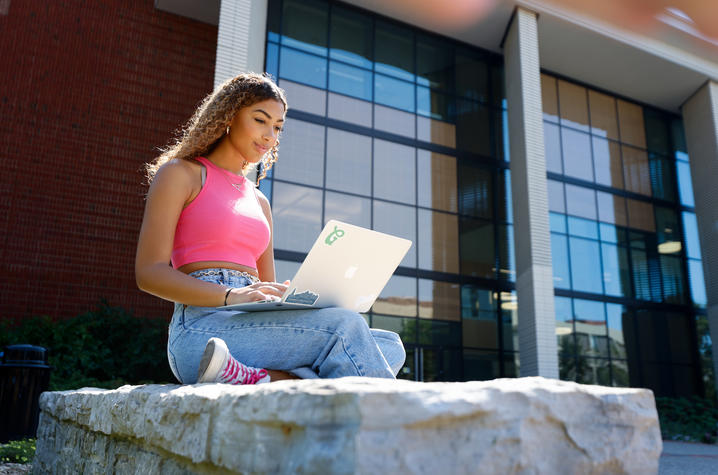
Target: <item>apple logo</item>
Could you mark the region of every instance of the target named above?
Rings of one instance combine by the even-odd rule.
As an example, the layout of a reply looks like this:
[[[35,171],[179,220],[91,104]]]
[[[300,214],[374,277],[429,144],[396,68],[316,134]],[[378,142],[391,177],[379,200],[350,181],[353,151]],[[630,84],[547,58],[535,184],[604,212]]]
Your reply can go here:
[[[345,272],[344,276],[346,279],[350,279],[354,277],[355,273],[358,271],[358,267],[356,266],[349,266]]]

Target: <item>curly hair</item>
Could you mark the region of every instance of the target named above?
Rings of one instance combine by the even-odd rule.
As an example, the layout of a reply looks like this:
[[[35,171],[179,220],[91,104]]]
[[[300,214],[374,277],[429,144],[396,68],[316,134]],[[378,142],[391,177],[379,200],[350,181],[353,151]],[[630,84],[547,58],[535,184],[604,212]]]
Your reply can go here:
[[[191,118],[179,131],[178,136],[172,144],[161,149],[162,154],[144,166],[148,183],[151,183],[156,173],[162,165],[173,159],[191,160],[198,156],[209,154],[224,136],[228,127],[240,109],[268,99],[273,99],[282,103],[286,112],[288,107],[284,91],[276,85],[268,74],[244,73],[224,82],[203,100]],[[261,174],[258,178],[257,183],[266,176],[267,172],[278,159],[279,140],[261,160]],[[246,163],[241,172],[245,175],[253,165]]]

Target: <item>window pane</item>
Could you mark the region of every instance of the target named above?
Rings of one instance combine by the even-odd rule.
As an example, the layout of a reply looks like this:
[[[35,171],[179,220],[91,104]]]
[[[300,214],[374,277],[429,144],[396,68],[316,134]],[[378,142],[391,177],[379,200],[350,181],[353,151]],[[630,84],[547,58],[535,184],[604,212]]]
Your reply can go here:
[[[653,109],[646,108],[644,112],[647,147],[649,151],[659,153],[663,155],[670,155],[669,144],[669,131],[668,122],[662,114]]]
[[[461,290],[461,296],[463,339],[463,344],[467,346],[494,349],[498,349],[498,336],[496,304],[491,291],[477,288],[473,286],[463,286]]]
[[[641,106],[618,99],[617,102],[621,141],[628,144],[643,148],[646,147],[644,122],[643,115],[643,110]]]
[[[595,191],[590,189],[566,184],[567,212],[569,214],[594,220],[597,219]]]
[[[548,123],[544,123],[544,136],[546,159],[547,171],[556,173],[563,174],[563,170],[561,156],[560,129],[559,126]]]
[[[566,236],[551,233],[551,241],[552,263],[554,287],[564,289],[570,289],[571,285],[569,267],[567,240]]]
[[[674,163],[664,158],[650,154],[649,159],[652,189],[652,193],[655,197],[671,201],[675,201],[676,197],[676,193],[674,183]]]
[[[336,129],[330,128],[327,131],[327,149],[326,182],[327,188],[356,193],[367,196],[371,194],[371,137],[352,133]]]
[[[373,229],[382,232],[405,238],[411,240],[413,244],[400,264],[401,266],[416,267],[416,208],[379,201],[373,201]]]
[[[451,156],[430,152],[426,150],[418,149],[418,186],[421,191],[418,196],[418,204],[425,207],[453,212],[458,212],[457,195],[457,181],[456,158]]]
[[[401,27],[378,20],[376,24],[375,40],[376,44],[375,71],[390,75],[410,81],[414,81],[414,75],[413,60],[414,56],[413,41],[413,31],[409,29]]]
[[[701,253],[699,236],[697,226],[696,213],[684,212],[682,214],[684,229],[684,235],[686,246],[686,252],[688,258],[701,259]]]
[[[417,113],[429,117],[440,120],[447,121],[452,119],[454,107],[453,97],[448,95],[437,92],[424,87],[417,86]]]
[[[363,198],[327,191],[325,194],[325,213],[324,222],[334,219],[366,228],[371,228],[371,201],[367,198]]]
[[[625,185],[627,190],[650,196],[652,195],[650,168],[647,153],[643,150],[627,146],[622,146],[623,163],[624,167]]]
[[[550,228],[551,232],[566,234],[567,232],[566,215],[557,213],[549,212],[549,218]]]
[[[601,264],[599,250],[599,246],[597,242],[580,238],[570,237],[569,242],[571,265],[571,275],[574,290],[588,292],[599,293],[603,293],[601,273]]]
[[[309,54],[289,48],[283,47],[280,53],[280,77],[324,89],[326,88],[326,77],[327,59]]]
[[[285,80],[279,80],[279,86],[284,89],[287,97],[292,109],[300,110],[321,116],[325,116],[326,106],[326,92],[323,90],[289,81]],[[291,122],[293,127],[294,121]]]
[[[491,380],[500,377],[499,366],[499,353],[494,351],[484,351],[467,349],[463,351],[464,377],[466,381],[482,381]]]
[[[650,267],[656,267],[650,265],[646,252],[635,249],[632,249],[630,254],[631,256],[631,264],[633,275],[633,283],[635,291],[635,295],[636,299],[661,301],[660,283],[657,279],[656,272],[649,272]]]
[[[458,238],[458,219],[457,215],[418,209],[419,221],[418,264],[419,268],[451,273],[459,273]]]
[[[626,248],[604,243],[601,248],[603,267],[603,282],[606,295],[625,297],[631,297],[631,281],[628,260],[628,253]]]
[[[494,110],[493,116],[494,124],[494,142],[496,149],[496,159],[506,161],[510,161],[510,151],[508,127],[508,115],[507,110],[503,109],[501,110]]]
[[[460,321],[461,312],[460,301],[460,289],[458,284],[424,279],[419,279],[419,317],[424,318],[456,321]]]
[[[377,313],[391,315],[396,315],[413,317],[417,316],[417,279],[410,277],[393,275],[388,282],[373,305],[371,311]]]
[[[498,170],[498,174],[496,190],[497,208],[497,220],[509,222],[509,223],[513,221],[512,204],[512,195],[510,170]]]
[[[701,261],[690,259],[688,261],[688,269],[690,281],[691,295],[694,305],[700,308],[705,308],[707,303],[706,288],[704,278],[703,269]]]
[[[430,345],[453,346],[461,346],[461,323],[455,322],[436,320],[418,319],[419,333],[418,338],[420,344]],[[424,365],[426,371],[426,355],[427,349],[424,349]]]
[[[374,144],[374,196],[384,199],[412,204],[416,203],[415,184],[415,149],[401,144],[375,139]]]
[[[454,55],[452,46],[447,42],[420,34],[417,37],[417,49],[416,53],[417,69],[417,84],[435,89],[441,89],[449,92],[453,91],[454,75]]]
[[[328,99],[329,103],[328,108],[328,116],[331,118],[367,127],[372,127],[372,103],[338,94],[328,93]]]
[[[578,344],[579,355],[598,356],[608,357],[608,348],[606,322],[604,306],[603,302],[594,301],[579,299],[574,299],[574,312],[576,336],[576,340]]]
[[[558,122],[557,86],[555,78],[542,73],[541,75],[542,104],[543,110],[543,115],[544,119],[553,122]]]
[[[458,46],[456,48],[455,70],[456,92],[459,96],[463,96],[470,99],[486,102],[489,100],[488,93],[488,69],[486,63],[476,51]]]
[[[503,344],[503,351],[509,350],[519,351],[518,320],[518,309],[516,293],[514,290],[510,292],[501,292],[501,302],[500,311],[502,320]]]
[[[515,272],[516,268],[514,250],[513,226],[498,224],[498,237],[499,241],[498,245],[499,257],[499,278],[510,281],[515,281]]]
[[[330,57],[358,66],[372,69],[372,51],[373,47],[372,28],[372,21],[370,17],[354,11],[342,8],[341,6],[333,5],[331,19],[331,44]]]
[[[622,305],[617,304],[607,303],[606,305],[609,345],[611,358],[620,358],[624,359],[627,357],[623,334],[624,332],[623,328],[624,320],[629,324],[627,312]]]
[[[653,206],[651,203],[630,199],[626,199],[629,222],[629,227],[645,231],[652,232],[656,232],[653,210]]]
[[[695,206],[694,196],[693,191],[689,164],[681,161],[677,161],[676,166],[677,170],[680,199],[681,204],[685,206]]]
[[[326,55],[328,18],[327,5],[323,2],[312,0],[284,0],[283,4],[282,25],[282,44],[305,50],[317,54]]]
[[[462,358],[460,349],[430,349],[424,348],[422,351],[422,368],[423,370],[422,381],[430,382],[437,381],[457,381],[461,378]],[[449,334],[451,331],[451,337],[455,336],[452,332],[459,332],[459,325],[455,323],[426,321],[420,321],[418,326],[425,328],[423,335],[432,334],[439,331]],[[451,328],[430,328],[440,323],[443,327],[451,326]],[[428,343],[431,344],[440,344],[438,343]]]
[[[574,349],[572,346],[573,340],[573,316],[572,303],[570,298],[554,296],[554,303],[556,318],[556,329],[557,345],[560,350],[563,349],[573,353]]]
[[[678,221],[678,216],[676,212],[668,208],[657,206],[655,208],[657,234],[656,235],[659,254],[669,254],[678,255],[682,249],[680,227]]]
[[[495,278],[495,266],[494,235],[493,224],[490,222],[466,218],[461,218],[460,225],[460,262],[462,274],[488,278]]]
[[[372,75],[371,71],[347,65],[330,60],[329,71],[329,89],[333,91],[369,101],[372,100]]]
[[[417,139],[451,148],[456,148],[456,128],[455,124],[421,116],[417,116]]]
[[[267,43],[266,58],[266,72],[276,79],[278,76],[279,52],[279,47],[277,44],[270,42]]]
[[[385,107],[375,104],[374,107],[374,128],[403,136],[415,138],[415,116],[410,113],[391,108]]]
[[[279,42],[280,40],[279,34],[280,32],[281,8],[281,2],[273,1],[268,1],[268,18],[267,25],[268,35],[267,37],[269,41]]]
[[[570,235],[594,239],[598,239],[598,226],[596,221],[568,216],[568,231]]]
[[[565,213],[566,211],[564,195],[564,184],[553,180],[547,180],[547,185],[549,205],[549,210],[560,213]]]
[[[676,256],[660,255],[660,264],[663,283],[663,300],[668,303],[672,303],[681,304],[687,301],[685,282],[680,258]]]
[[[273,210],[274,244],[275,249],[303,252],[308,252],[321,230],[322,198],[322,190],[278,182],[274,182]]]
[[[375,74],[375,93],[374,100],[378,103],[411,112],[415,112],[414,84],[379,74]]]
[[[491,155],[490,114],[488,108],[478,103],[464,100],[457,100],[456,132],[457,148],[478,154],[489,156]]]
[[[588,94],[590,107],[591,125],[591,132],[596,135],[609,138],[615,140],[619,140],[615,98],[605,94],[589,89]]]
[[[610,372],[610,363],[608,359],[602,358],[590,358],[579,356],[579,360],[578,373],[576,381],[581,384],[588,384],[609,386],[611,385]]]
[[[417,340],[416,334],[417,330],[417,323],[415,318],[403,318],[387,316],[376,314],[372,314],[372,328],[384,329],[399,334],[403,343],[415,343]],[[407,364],[413,364],[413,361],[409,361],[409,351],[407,348]]]
[[[492,104],[497,107],[506,108],[506,100],[505,85],[503,65],[496,64],[492,64],[490,68],[491,84],[493,99]]]
[[[276,260],[275,264],[276,282],[283,282],[286,280],[292,280],[302,264],[299,262],[280,260]]]
[[[576,128],[587,132],[589,131],[588,114],[586,88],[563,80],[558,80],[559,103],[561,120],[561,124]]]
[[[591,146],[590,137],[588,134],[565,128],[561,130],[563,158],[564,173],[568,176],[588,181],[593,181],[593,168],[591,156]]]
[[[459,207],[460,213],[478,217],[492,218],[493,212],[493,201],[491,173],[488,169],[471,165],[465,161],[459,161]]]
[[[618,143],[596,137],[592,137],[594,163],[595,177],[597,183],[615,188],[624,189],[623,169],[621,158],[620,147]]]
[[[273,168],[273,177],[299,183],[314,185],[321,185],[323,181],[324,155],[324,127],[322,126],[294,119],[282,134],[278,161]]]
[[[597,191],[598,216],[599,220],[608,223],[614,224],[625,227],[628,224],[625,198],[608,193]]]

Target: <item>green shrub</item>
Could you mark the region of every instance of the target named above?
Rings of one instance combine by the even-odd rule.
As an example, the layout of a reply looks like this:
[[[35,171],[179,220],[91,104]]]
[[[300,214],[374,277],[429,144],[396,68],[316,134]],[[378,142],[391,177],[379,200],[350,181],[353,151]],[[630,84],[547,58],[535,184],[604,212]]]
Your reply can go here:
[[[138,384],[168,382],[176,382],[168,366],[166,353],[167,333],[167,322],[161,319],[137,318],[130,312],[119,307],[112,307],[102,301],[97,309],[70,319],[54,321],[46,316],[28,318],[16,324],[9,321],[0,321],[0,348],[13,344],[27,343],[47,348],[49,364],[52,368],[50,380],[50,390],[75,389],[86,386],[106,388],[115,388],[125,384]]]
[[[25,440],[11,441],[6,444],[0,445],[0,463],[15,463],[26,464],[32,462],[35,452],[36,447],[35,443],[35,439],[23,439]]]
[[[718,409],[711,400],[694,397],[689,399],[679,398],[657,397],[656,402],[661,429],[662,437],[667,440],[677,440],[708,443],[714,444],[718,439]]]

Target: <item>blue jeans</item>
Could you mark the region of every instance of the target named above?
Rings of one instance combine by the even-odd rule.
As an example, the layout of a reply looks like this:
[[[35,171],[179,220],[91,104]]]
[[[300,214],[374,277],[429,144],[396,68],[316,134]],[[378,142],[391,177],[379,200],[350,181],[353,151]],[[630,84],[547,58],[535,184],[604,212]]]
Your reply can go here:
[[[225,340],[231,354],[242,363],[254,367],[287,371],[301,378],[335,378],[347,376],[367,376],[393,379],[403,366],[406,354],[399,336],[393,332],[369,328],[365,320],[360,314],[341,308],[255,312],[243,312],[222,310],[212,307],[187,306],[177,303],[169,328],[168,359],[173,373],[181,383],[190,384],[196,383],[199,363],[207,342],[212,336]],[[225,269],[211,269],[190,273],[196,278],[230,287],[242,287],[253,283],[249,278],[236,271]]]

